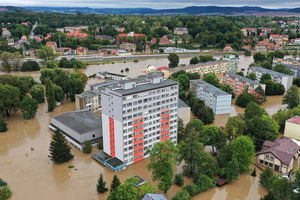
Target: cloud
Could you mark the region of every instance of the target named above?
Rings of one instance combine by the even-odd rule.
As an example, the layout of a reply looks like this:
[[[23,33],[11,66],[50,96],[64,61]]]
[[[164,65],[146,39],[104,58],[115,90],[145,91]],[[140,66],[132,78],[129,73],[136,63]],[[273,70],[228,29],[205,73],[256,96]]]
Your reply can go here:
[[[286,1],[278,0],[163,0],[165,1],[159,0],[52,0],[48,1],[42,0],[0,0],[0,5],[28,6],[43,6],[66,7],[80,7],[103,8],[123,8],[144,7],[155,8],[159,9],[172,8],[180,8],[190,6],[204,6],[208,5],[217,6],[257,6],[269,8],[291,8],[300,7],[300,0],[284,0]]]

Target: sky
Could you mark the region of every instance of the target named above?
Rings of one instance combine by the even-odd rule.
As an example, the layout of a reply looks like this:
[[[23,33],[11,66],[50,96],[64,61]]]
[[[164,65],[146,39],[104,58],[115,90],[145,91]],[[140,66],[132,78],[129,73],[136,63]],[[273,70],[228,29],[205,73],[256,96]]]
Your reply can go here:
[[[103,8],[135,8],[137,7],[161,9],[172,8],[180,8],[190,6],[227,6],[258,6],[268,8],[291,8],[300,7],[300,0],[47,0],[49,1],[41,0],[0,0],[0,5],[21,6],[40,6],[63,7],[80,7]]]

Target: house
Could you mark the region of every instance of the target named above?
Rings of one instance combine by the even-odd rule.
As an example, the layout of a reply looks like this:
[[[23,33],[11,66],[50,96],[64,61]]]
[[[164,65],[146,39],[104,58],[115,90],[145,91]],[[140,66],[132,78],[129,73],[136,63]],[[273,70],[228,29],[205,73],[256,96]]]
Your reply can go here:
[[[251,67],[248,69],[248,73],[254,72],[253,73],[257,74],[256,75],[257,80],[261,80],[260,79],[263,74],[270,74],[274,82],[282,84],[284,86],[285,90],[287,90],[292,86],[293,82],[293,75],[289,75],[281,73],[275,71],[260,67]]]
[[[280,173],[285,174],[289,173],[293,168],[294,161],[295,162],[297,162],[298,157],[300,148],[298,144],[297,144],[291,139],[286,137],[275,140],[274,142],[266,140],[263,144],[262,150],[257,153],[256,156],[256,163],[263,166],[269,167]]]
[[[10,30],[9,32],[7,28],[2,28],[2,37],[7,38],[11,37],[11,35]]]
[[[245,37],[253,35],[257,35],[257,29],[255,28],[251,28],[247,27],[242,29],[241,30],[241,31]]]
[[[157,44],[158,41],[157,38],[152,38],[150,42],[150,44],[155,45],[153,44]]]
[[[160,38],[158,45],[168,45],[172,44],[172,43],[167,36],[164,36]]]
[[[211,108],[215,114],[229,114],[231,111],[231,105],[232,95],[227,93],[220,89],[202,80],[190,80],[190,90],[194,93],[196,97],[204,101],[205,105]]]
[[[97,40],[104,40],[112,42],[116,41],[115,40],[115,38],[109,35],[96,35],[95,38]]]
[[[124,42],[131,42],[136,43],[141,39],[146,39],[146,35],[138,33],[131,32],[129,33],[121,33],[116,36],[116,40],[118,44]]]
[[[144,200],[167,200],[167,198],[162,194],[158,194],[149,193],[145,194],[145,196],[141,199]]]
[[[284,136],[287,137],[295,139],[300,141],[300,116],[295,116],[291,118],[286,121],[285,125]]]
[[[85,110],[71,112],[60,114],[50,118],[49,128],[53,130],[53,131],[60,130],[69,142],[81,150],[84,142],[89,141],[95,145],[100,142],[100,138],[102,138],[102,131],[101,116],[97,115],[91,111]]]
[[[129,43],[125,42],[121,44],[120,45],[120,49],[123,49],[127,51],[128,52],[135,52],[136,50],[136,44],[132,43]]]
[[[300,44],[300,38],[296,38],[294,41],[294,44]]]
[[[179,28],[175,28],[174,33],[176,35],[183,35],[188,34],[188,29],[183,27],[177,27]]]
[[[51,34],[47,34],[47,36],[43,38],[46,40],[48,40],[52,38],[52,35]]]
[[[233,48],[230,46],[225,46],[223,50],[228,52],[233,51]]]
[[[252,48],[252,46],[248,45],[244,45],[242,48],[242,49],[247,50],[249,50],[249,52]]]
[[[77,31],[88,30],[88,26],[68,26],[70,27],[65,27],[63,28],[63,32],[73,32]]]
[[[75,31],[67,33],[66,34],[67,37],[70,38],[82,39],[88,37],[88,34],[86,33],[81,32],[81,30],[75,30]]]
[[[191,108],[184,102],[180,99],[178,101],[178,116],[181,120],[182,119],[184,125],[185,125],[190,121],[191,115]]]
[[[280,44],[282,43],[286,43],[289,39],[289,36],[287,35],[273,34],[271,34],[269,38],[271,42],[272,41],[276,41],[275,42]]]
[[[85,91],[80,94],[76,94],[75,96],[75,100],[76,110],[89,110],[93,112],[97,112],[101,110],[101,96],[100,89],[96,89],[98,90],[89,91]]]
[[[267,51],[267,47],[264,45],[257,45],[254,47],[255,51],[262,52],[263,52]]]
[[[54,52],[57,48],[57,43],[53,41],[48,41],[46,44],[47,47],[50,47]]]
[[[83,55],[87,53],[88,49],[84,47],[77,47],[76,50],[76,55]]]

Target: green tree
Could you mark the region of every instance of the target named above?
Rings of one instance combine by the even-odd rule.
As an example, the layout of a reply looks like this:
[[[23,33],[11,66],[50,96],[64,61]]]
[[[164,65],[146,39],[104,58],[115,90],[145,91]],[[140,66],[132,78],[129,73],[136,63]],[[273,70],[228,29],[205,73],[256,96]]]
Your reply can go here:
[[[255,62],[264,61],[267,59],[266,55],[262,53],[258,52],[259,53],[255,53],[253,56],[253,58]]]
[[[256,73],[252,72],[250,73],[245,77],[247,78],[255,81],[256,79]]]
[[[21,67],[21,71],[25,72],[26,71],[36,71],[40,70],[40,68],[39,64],[35,61],[30,60],[25,62],[24,62]]]
[[[53,162],[58,164],[61,163],[67,162],[73,159],[74,157],[71,152],[71,148],[63,135],[60,131],[56,131],[52,136],[52,141],[50,142],[49,151],[50,155],[48,156]]]
[[[273,68],[273,70],[281,73],[289,75],[293,75],[294,73],[293,71],[288,68],[283,64],[276,64]]]
[[[0,187],[7,186],[7,183],[3,180],[0,178]]]
[[[220,88],[221,86],[219,80],[216,75],[217,74],[212,73],[208,73],[203,75],[203,80],[208,83],[215,86],[216,87]]]
[[[300,78],[294,78],[293,83],[295,85],[298,87],[300,87]]]
[[[107,199],[108,200],[138,200],[138,192],[137,188],[133,185],[131,181],[127,180],[126,182],[118,186],[115,190],[111,191]]]
[[[198,57],[194,57],[190,59],[190,64],[198,64],[200,62]]]
[[[234,139],[239,136],[243,135],[245,127],[245,123],[241,116],[232,116],[234,117],[229,117],[229,118],[226,124],[226,129],[225,129],[229,139]]]
[[[0,102],[1,100],[4,106],[6,116],[9,117],[16,111],[19,105],[20,99],[20,94],[19,89],[11,85],[4,85],[0,84]]]
[[[21,102],[20,105],[21,110],[23,114],[23,118],[26,119],[33,119],[35,117],[38,107],[38,102],[33,98],[26,96],[25,96]]]
[[[260,177],[259,181],[262,186],[268,189],[270,189],[273,183],[273,182],[276,178],[276,176],[274,174],[272,169],[268,167],[264,169],[260,176]]]
[[[283,98],[282,102],[283,104],[287,104],[289,109],[291,109],[299,105],[300,103],[300,95],[297,87],[296,86],[292,86],[290,89],[289,88]]]
[[[248,103],[252,102],[256,102],[256,99],[254,95],[250,93],[249,94],[247,90],[246,90],[240,94],[237,98],[235,104],[241,107],[245,108],[248,104]]]
[[[121,186],[121,183],[117,175],[114,175],[113,178],[111,185],[110,191],[112,192],[113,190],[117,189],[120,184]]]
[[[250,120],[246,121],[246,129],[245,133],[251,137],[252,137],[257,150],[260,150],[264,141],[266,140],[270,140],[272,141],[276,139],[279,133],[279,126],[270,116],[266,115],[263,115],[259,117],[255,117]]]
[[[203,126],[201,132],[201,139],[205,145],[211,145],[212,147],[212,152],[214,156],[217,148],[217,150],[218,150],[224,146],[226,142],[226,137],[224,133],[221,129],[221,128],[216,126],[210,125],[205,125],[207,126]]]
[[[179,63],[179,56],[175,53],[170,53],[168,57],[169,63],[169,67],[172,68],[177,67]]]
[[[291,182],[288,179],[284,178],[278,178],[273,181],[271,189],[272,193],[274,194],[275,200],[280,200],[284,199],[288,200],[292,200],[293,194],[293,186]]]
[[[43,46],[42,48],[37,51],[37,57],[45,61],[46,63],[49,60],[53,59],[57,56],[53,51],[53,49],[47,46]]]
[[[61,102],[63,101],[65,96],[64,93],[63,89],[59,86],[55,84],[53,84],[54,93],[56,102]]]
[[[0,187],[0,200],[5,200],[9,199],[12,195],[12,193],[9,187],[7,186],[2,186],[4,187]]]
[[[35,101],[36,99],[38,103],[44,103],[45,101],[44,87],[42,85],[38,84],[36,85],[35,85],[31,88],[30,93],[33,99],[34,97]]]
[[[86,154],[90,154],[92,151],[92,143],[89,141],[85,141],[83,144],[82,152]]]
[[[100,193],[104,193],[108,191],[108,188],[106,187],[106,183],[103,178],[103,176],[101,173],[100,176],[98,180],[97,187],[97,192]]]
[[[203,63],[211,61],[215,61],[216,59],[211,55],[200,55],[199,58],[200,63]]]
[[[208,190],[208,189],[213,187],[215,185],[215,181],[214,178],[210,178],[210,177],[204,174],[198,174],[194,181],[194,182],[198,187],[200,191],[200,192]]]
[[[184,185],[184,180],[182,174],[176,174],[174,180],[174,184],[175,184],[181,187]]]
[[[195,114],[197,118],[198,118],[202,121],[203,121],[204,124],[210,124],[214,122],[215,116],[213,111],[210,107],[206,106],[203,107],[195,112],[194,114]]]
[[[238,180],[239,172],[239,164],[236,158],[232,158],[232,160],[228,162],[228,165],[225,170],[226,174],[226,181],[229,183],[234,180]]]
[[[48,106],[48,112],[52,112],[55,108],[56,106],[55,93],[54,88],[52,83],[48,78],[45,82],[46,86],[46,94]]]
[[[174,143],[168,140],[161,142],[155,144],[150,152],[150,163],[147,165],[148,169],[152,171],[152,176],[154,181],[159,181],[158,188],[166,193],[172,185],[173,184],[174,168],[177,162],[176,161],[178,150]]]
[[[172,199],[173,200],[190,200],[191,197],[189,193],[185,190],[179,192],[177,192]]]
[[[195,118],[195,119],[190,120],[186,126],[186,136],[188,136],[194,133],[197,133],[195,134],[200,135],[200,132],[204,124],[203,123],[200,119]]]
[[[262,117],[260,116],[265,115],[267,114],[265,110],[260,106],[254,102],[251,102],[247,104],[244,114],[244,119],[246,120],[250,120],[254,118],[255,117]]]
[[[5,132],[9,129],[7,129],[7,124],[1,116],[0,119],[0,132]]]
[[[268,80],[272,80],[272,79],[271,75],[267,73],[268,74],[264,74],[261,76],[260,83],[263,83]]]

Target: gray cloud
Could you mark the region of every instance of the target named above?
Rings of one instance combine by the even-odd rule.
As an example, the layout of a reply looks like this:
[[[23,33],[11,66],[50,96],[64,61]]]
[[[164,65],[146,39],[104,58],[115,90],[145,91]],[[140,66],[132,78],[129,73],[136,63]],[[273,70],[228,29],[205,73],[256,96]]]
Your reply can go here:
[[[0,0],[0,5],[28,6],[44,6],[67,7],[80,7],[103,8],[128,8],[139,7],[160,8],[164,9],[167,8],[179,8],[189,6],[204,6],[208,5],[227,6],[257,6],[269,8],[291,8],[300,7],[300,0],[284,0],[286,1],[278,0],[162,0],[100,0],[51,0],[47,1],[43,0]]]

